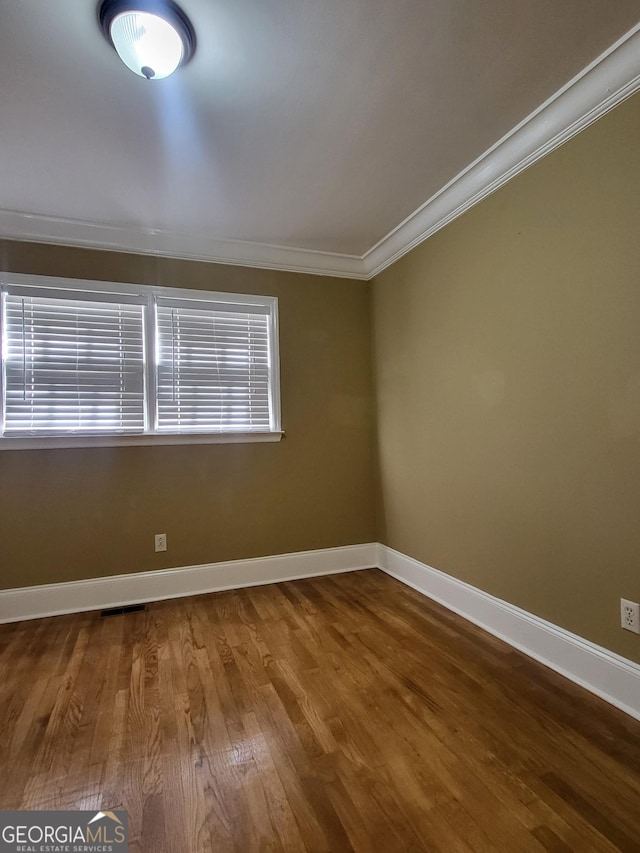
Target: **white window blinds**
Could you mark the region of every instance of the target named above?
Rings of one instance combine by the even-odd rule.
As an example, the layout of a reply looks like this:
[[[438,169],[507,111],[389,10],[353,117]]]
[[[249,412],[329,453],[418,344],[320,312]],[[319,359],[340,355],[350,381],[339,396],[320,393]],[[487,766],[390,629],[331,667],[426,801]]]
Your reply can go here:
[[[3,414],[5,435],[61,434],[142,433],[145,427],[143,317],[143,301],[140,297],[85,293],[12,287],[4,294],[3,323],[4,398]]]
[[[0,273],[0,340],[2,355],[0,378],[0,450],[32,446],[90,446],[94,444],[179,443],[185,435],[188,442],[277,440],[281,437],[278,340],[278,301],[276,297],[206,292],[165,287]]]
[[[270,394],[270,349],[269,345],[270,311],[268,306],[215,303],[159,298],[157,302],[157,365],[156,398],[158,431],[180,432],[227,431],[233,432],[270,431],[272,420]]]

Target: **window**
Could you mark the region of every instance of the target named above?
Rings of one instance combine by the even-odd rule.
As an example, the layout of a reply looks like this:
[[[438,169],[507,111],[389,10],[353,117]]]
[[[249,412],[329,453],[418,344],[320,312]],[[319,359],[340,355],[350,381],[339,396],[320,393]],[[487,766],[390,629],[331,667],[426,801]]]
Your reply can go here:
[[[277,440],[280,436],[277,298],[10,275],[3,278],[1,296],[2,378],[0,447],[232,440]]]

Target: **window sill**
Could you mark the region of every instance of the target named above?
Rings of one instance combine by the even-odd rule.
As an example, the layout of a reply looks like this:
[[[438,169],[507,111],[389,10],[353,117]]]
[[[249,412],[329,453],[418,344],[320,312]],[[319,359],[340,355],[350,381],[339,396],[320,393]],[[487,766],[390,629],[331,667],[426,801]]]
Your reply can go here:
[[[279,442],[285,435],[285,431],[274,431],[270,432],[210,433],[155,434],[135,435],[83,435],[4,437],[0,438],[0,450],[29,450],[40,449],[73,448],[173,445],[250,443]]]

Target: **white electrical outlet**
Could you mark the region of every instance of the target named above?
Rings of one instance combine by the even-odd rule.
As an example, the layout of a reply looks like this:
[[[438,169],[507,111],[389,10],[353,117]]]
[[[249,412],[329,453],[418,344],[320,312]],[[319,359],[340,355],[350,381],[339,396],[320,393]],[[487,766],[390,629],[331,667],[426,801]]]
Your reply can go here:
[[[640,606],[638,603],[623,599],[620,600],[621,612],[621,628],[640,634]]]
[[[155,552],[162,552],[167,551],[167,533],[155,534]]]

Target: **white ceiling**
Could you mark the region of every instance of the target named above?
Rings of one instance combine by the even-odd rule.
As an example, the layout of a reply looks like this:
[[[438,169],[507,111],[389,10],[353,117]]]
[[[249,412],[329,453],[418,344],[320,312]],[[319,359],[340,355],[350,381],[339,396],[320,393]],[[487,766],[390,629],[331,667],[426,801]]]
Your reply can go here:
[[[360,257],[468,165],[638,22],[639,0],[301,0],[180,0],[196,31],[199,45],[191,63],[167,80],[147,82],[128,71],[100,33],[94,0],[0,0],[0,210],[116,227],[113,233],[155,230],[194,241],[236,240]],[[65,222],[53,222],[50,237],[64,243]]]

